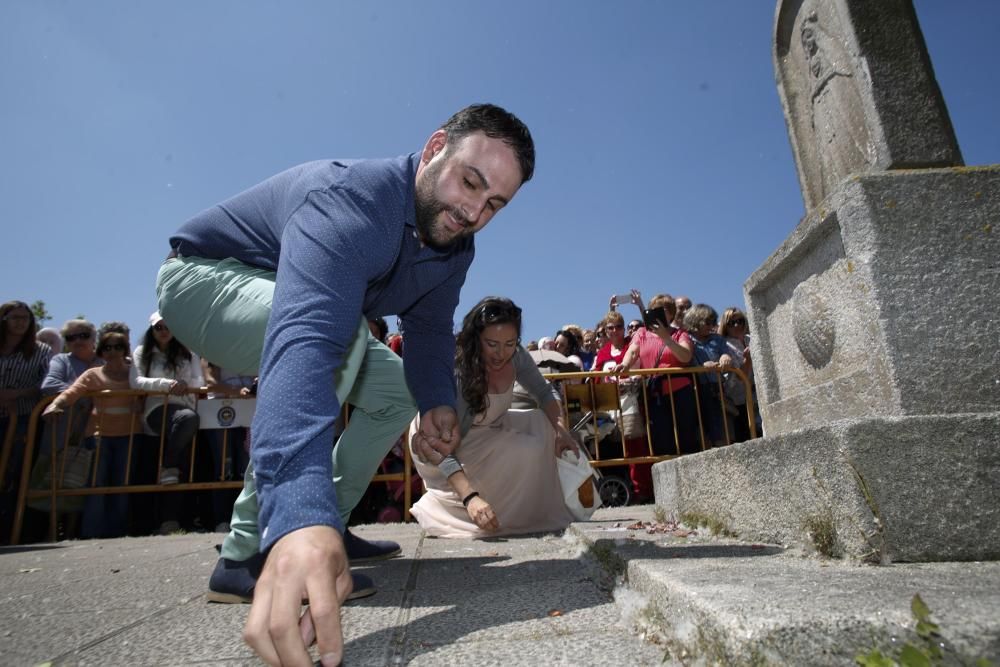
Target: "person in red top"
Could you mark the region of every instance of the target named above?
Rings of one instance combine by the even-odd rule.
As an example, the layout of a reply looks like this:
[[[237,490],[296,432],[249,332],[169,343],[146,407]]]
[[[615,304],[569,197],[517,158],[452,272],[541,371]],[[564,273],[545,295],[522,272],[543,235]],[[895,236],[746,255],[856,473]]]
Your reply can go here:
[[[608,312],[603,322],[608,341],[598,351],[591,370],[598,371],[611,370],[621,364],[628,347],[630,340],[625,336],[624,317],[618,312],[613,310]]]
[[[654,455],[682,454],[699,451],[697,416],[691,378],[687,375],[672,375],[651,383],[653,390],[648,392],[648,407]],[[693,355],[693,343],[686,332],[666,322],[672,322],[676,314],[674,299],[668,294],[658,294],[649,301],[648,310],[660,309],[659,326],[639,328],[633,335],[629,346],[620,364],[612,370],[625,375],[633,368],[680,368],[688,365]],[[637,464],[629,467],[635,493],[640,497],[652,497],[651,464]],[[630,439],[625,445],[629,456],[647,456],[645,438]],[[635,293],[635,303],[642,304],[641,295]],[[675,414],[677,427],[676,440],[674,434]]]

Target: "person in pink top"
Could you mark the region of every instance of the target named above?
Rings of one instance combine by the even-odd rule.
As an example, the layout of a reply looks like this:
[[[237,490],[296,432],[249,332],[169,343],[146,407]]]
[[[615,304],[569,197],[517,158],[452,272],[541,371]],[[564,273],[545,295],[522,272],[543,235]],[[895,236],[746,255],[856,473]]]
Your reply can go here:
[[[647,417],[650,423],[654,455],[664,455],[690,453],[698,450],[698,424],[691,378],[686,375],[672,375],[661,380],[651,380],[647,397],[649,411]],[[648,310],[658,311],[657,326],[639,328],[634,334],[622,360],[613,370],[626,375],[632,368],[680,368],[688,365],[693,355],[693,344],[686,332],[671,325],[676,313],[674,299],[668,294],[658,294],[649,301]],[[640,497],[652,497],[651,464],[637,464],[629,467],[635,493]],[[628,440],[626,450],[629,456],[648,455],[645,438]],[[642,304],[641,294],[634,291],[634,303]],[[677,428],[676,439],[674,433],[675,415]]]
[[[85,446],[94,450],[96,472],[91,470],[94,487],[125,485],[128,471],[129,447],[135,434],[141,432],[141,399],[133,395],[96,396],[92,394],[105,390],[126,391],[130,389],[129,339],[124,335],[114,331],[105,333],[98,339],[97,354],[105,363],[85,371],[44,410],[43,418],[54,420],[87,394],[92,396],[93,409],[85,431]],[[103,538],[125,536],[127,528],[128,496],[124,494],[87,496],[84,506],[81,533],[84,538]]]

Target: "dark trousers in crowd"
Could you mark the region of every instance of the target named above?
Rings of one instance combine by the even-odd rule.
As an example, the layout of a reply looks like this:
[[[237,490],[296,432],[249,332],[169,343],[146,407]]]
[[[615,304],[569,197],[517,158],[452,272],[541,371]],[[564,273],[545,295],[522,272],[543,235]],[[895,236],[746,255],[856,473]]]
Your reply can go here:
[[[4,438],[12,418],[16,421],[12,444],[6,470],[0,484],[0,544],[6,544],[10,542],[22,468],[24,464],[25,441],[29,418],[28,414],[12,417],[0,417],[0,448],[4,445]]]
[[[212,467],[210,481],[223,481],[242,480],[249,461],[249,454],[246,442],[248,428],[233,428],[231,429],[217,429],[202,431],[199,437],[204,438],[209,442],[212,454]],[[230,522],[234,503],[239,493],[239,489],[212,491],[212,506],[215,525]]]
[[[83,511],[81,536],[85,538],[108,538],[124,536],[127,532],[129,498],[128,494],[86,495]],[[93,487],[116,486],[124,486],[128,467],[128,454],[129,436],[87,437],[83,445],[94,451],[91,474],[88,484]],[[138,446],[137,440],[133,448]],[[130,484],[135,482],[129,478]]]
[[[751,439],[751,435],[748,420],[747,404],[738,405],[728,404],[731,409],[728,414],[729,429],[732,436],[731,443],[743,442]]]
[[[700,410],[702,428],[705,434],[706,442],[706,447],[726,445],[732,443],[727,438],[727,422],[731,421],[731,416],[726,414],[720,396],[720,391],[714,376],[708,375],[701,378],[712,378],[698,384],[698,393],[697,397]],[[728,424],[729,428],[732,429],[732,424]]]
[[[187,482],[189,470],[187,451],[199,427],[199,421],[197,413],[187,408],[169,403],[166,407],[158,406],[146,418],[147,424],[157,435],[161,435],[161,429],[164,424],[164,408],[166,412],[166,429],[163,446],[162,470],[177,469],[179,481]],[[164,493],[160,503],[160,516],[161,526],[170,522],[179,522],[181,504],[183,500],[178,492]]]
[[[654,454],[659,455],[687,454],[701,451],[697,408],[695,402],[694,389],[689,385],[667,394],[657,394],[649,398],[650,424],[653,438]],[[676,440],[674,430],[675,420],[677,429]]]

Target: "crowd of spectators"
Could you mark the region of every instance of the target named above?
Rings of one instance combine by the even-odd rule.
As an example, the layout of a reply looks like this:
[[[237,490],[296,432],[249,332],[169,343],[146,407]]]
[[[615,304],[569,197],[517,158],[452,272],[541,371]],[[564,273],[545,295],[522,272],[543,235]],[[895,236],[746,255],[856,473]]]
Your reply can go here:
[[[754,419],[759,433],[759,414],[748,415],[747,389],[740,376],[731,371],[738,368],[748,379],[753,393],[753,369],[746,315],[739,307],[727,307],[720,322],[717,311],[706,303],[693,304],[688,297],[659,294],[644,302],[640,293],[633,289],[629,295],[612,295],[606,315],[589,330],[575,325],[564,325],[555,335],[527,343],[528,350],[550,350],[563,354],[571,364],[584,371],[601,371],[614,373],[600,381],[619,383],[621,408],[618,424],[626,454],[630,457],[650,455],[680,455],[744,441],[750,438],[750,418]],[[647,382],[646,402],[640,401],[640,379],[629,374],[633,369],[711,367],[719,372],[675,374]],[[652,497],[652,483],[649,463],[630,466],[634,495],[640,499]],[[621,308],[633,305],[640,317],[626,320]],[[651,430],[648,440],[645,428],[647,421]]]
[[[73,438],[98,455],[90,476],[97,486],[142,483],[170,485],[189,480],[241,480],[249,458],[249,434],[247,428],[201,430],[192,389],[207,391],[207,397],[249,397],[257,379],[230,372],[196,356],[177,340],[157,312],[133,349],[129,328],[121,322],[107,322],[98,327],[84,319],[69,320],[59,329],[40,329],[28,304],[13,300],[0,306],[0,435],[12,430],[14,442],[0,490],[0,544],[9,539],[18,483],[24,462],[24,443],[30,414],[41,397],[59,395],[45,411],[46,425],[39,435],[36,460]],[[649,422],[654,455],[683,454],[750,438],[747,389],[732,369],[738,368],[752,380],[752,360],[745,313],[737,307],[726,308],[720,321],[716,309],[683,296],[657,295],[644,304],[638,291],[611,297],[607,312],[591,329],[568,323],[552,334],[526,344],[528,351],[549,350],[565,359],[564,369],[613,372],[601,382],[619,382],[623,405],[620,429],[629,456],[648,455],[645,424]],[[167,533],[184,528],[226,531],[235,491],[225,490],[190,494],[93,495],[82,504],[82,521],[69,520],[64,527],[68,536],[105,537],[156,531]],[[639,378],[628,374],[635,368],[685,368],[694,366],[715,367],[720,374],[676,374],[647,383],[648,403],[638,407]],[[403,356],[403,332],[390,333],[384,318],[370,322],[371,334]],[[630,467],[634,492],[640,498],[652,496],[648,464]],[[97,390],[132,388],[155,393],[144,400],[127,397],[89,399],[84,394]],[[627,320],[621,309],[633,306],[638,316]],[[197,435],[199,446],[193,459],[190,450]]]
[[[65,445],[81,447],[90,453],[86,484],[97,486],[132,484],[174,485],[188,481],[229,481],[242,479],[250,455],[247,428],[202,430],[195,407],[197,389],[207,398],[247,398],[255,391],[255,378],[233,374],[194,354],[174,338],[166,322],[155,312],[134,349],[129,327],[121,322],[107,322],[98,327],[84,319],[70,319],[59,329],[38,329],[34,313],[25,302],[11,301],[0,305],[0,434],[11,434],[12,444],[0,491],[0,544],[9,541],[22,469],[27,466],[46,466],[53,452],[61,453]],[[65,537],[114,537],[129,534],[168,533],[183,529],[227,531],[236,489],[189,493],[88,495],[82,504],[68,499],[64,506],[72,510],[61,517],[60,527]],[[24,461],[29,417],[41,398],[56,396],[44,409],[32,461]],[[46,532],[47,516],[28,509],[21,539],[41,539]],[[151,392],[148,396],[92,396],[97,391],[131,390]]]

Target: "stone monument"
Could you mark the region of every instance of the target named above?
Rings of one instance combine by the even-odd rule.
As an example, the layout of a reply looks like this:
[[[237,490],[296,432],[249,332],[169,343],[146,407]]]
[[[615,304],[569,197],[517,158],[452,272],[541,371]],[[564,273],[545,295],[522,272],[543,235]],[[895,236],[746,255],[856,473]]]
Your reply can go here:
[[[709,515],[735,532],[754,539],[811,543],[822,552],[874,561],[1000,559],[1000,316],[1000,165],[965,168],[910,0],[780,0],[776,10],[774,54],[776,77],[807,212],[796,229],[744,284],[765,438],[655,465],[656,504],[678,514]]]

